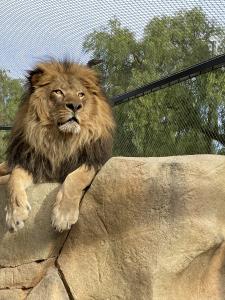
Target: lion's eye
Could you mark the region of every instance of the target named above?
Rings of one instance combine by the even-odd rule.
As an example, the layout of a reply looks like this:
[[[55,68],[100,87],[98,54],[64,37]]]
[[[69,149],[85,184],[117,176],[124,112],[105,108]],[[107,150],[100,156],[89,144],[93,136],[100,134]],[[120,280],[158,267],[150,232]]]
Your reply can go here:
[[[53,90],[52,93],[59,95],[63,95],[63,92],[59,89],[55,89],[57,90]]]
[[[81,98],[83,98],[85,95],[85,93],[81,91],[80,93],[79,91],[77,95]]]

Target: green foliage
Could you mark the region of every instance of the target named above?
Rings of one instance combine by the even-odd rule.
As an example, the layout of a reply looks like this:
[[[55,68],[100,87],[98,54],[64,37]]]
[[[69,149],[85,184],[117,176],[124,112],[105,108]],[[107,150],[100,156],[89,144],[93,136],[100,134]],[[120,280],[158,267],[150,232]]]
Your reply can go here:
[[[225,153],[225,72],[221,69],[184,82],[114,108],[116,120],[118,125],[114,151],[114,155],[132,155],[157,156],[202,153]],[[105,28],[93,32],[87,36],[84,45],[84,49],[98,59],[103,59],[103,64],[98,68],[102,75],[103,84],[108,96],[116,95],[164,76],[223,52],[225,48],[224,30],[210,21],[200,9],[195,8],[189,11],[180,12],[173,16],[155,17],[145,26],[143,36],[140,40],[128,29],[123,27],[117,19],[110,20]]]
[[[0,124],[12,124],[12,122],[20,100],[22,95],[22,87],[21,82],[20,80],[11,78],[5,70],[0,70]],[[4,156],[7,139],[8,133],[1,130],[0,135],[0,161],[4,160]]]

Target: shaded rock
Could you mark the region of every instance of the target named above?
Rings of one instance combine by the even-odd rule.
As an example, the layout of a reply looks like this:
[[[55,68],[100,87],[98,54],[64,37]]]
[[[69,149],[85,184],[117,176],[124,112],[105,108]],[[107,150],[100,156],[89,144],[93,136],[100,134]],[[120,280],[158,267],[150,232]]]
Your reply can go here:
[[[40,262],[34,262],[26,264],[16,267],[12,268],[12,267],[1,268],[0,271],[0,289],[11,288],[30,288],[35,286],[42,278],[45,275],[48,268],[54,265],[55,258],[54,260],[53,258]]]
[[[59,276],[56,268],[50,268],[47,273],[46,275],[40,282],[30,293],[26,299],[29,300],[69,300],[69,298],[65,288]]]
[[[30,215],[23,229],[15,233],[9,233],[6,228],[5,222],[5,218],[6,194],[5,187],[1,185],[0,190],[1,197],[0,206],[0,266],[16,266],[33,261],[45,259],[56,256],[61,248],[66,236],[66,233],[62,234],[55,232],[51,225],[51,220],[50,222],[52,208],[58,189],[58,184],[54,184],[46,183],[47,184],[33,185],[28,190],[28,199],[32,208]]]
[[[78,223],[72,228],[58,261],[61,270],[74,298],[81,300],[95,299],[102,300],[134,299],[143,300],[204,300],[209,299],[217,300],[225,298],[225,276],[223,272],[225,252],[225,156],[197,156],[154,158],[114,158],[109,161],[98,174],[84,198]]]

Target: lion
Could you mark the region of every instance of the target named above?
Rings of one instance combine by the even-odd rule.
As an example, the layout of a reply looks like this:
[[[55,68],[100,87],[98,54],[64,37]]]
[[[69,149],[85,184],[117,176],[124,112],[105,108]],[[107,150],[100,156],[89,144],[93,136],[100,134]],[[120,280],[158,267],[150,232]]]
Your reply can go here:
[[[38,63],[33,70],[28,71],[26,90],[16,115],[6,152],[6,161],[0,165],[0,183],[7,183],[9,198],[6,209],[6,223],[9,231],[14,232],[23,227],[31,209],[26,193],[26,188],[34,183],[49,182],[56,181],[62,184],[56,198],[51,217],[53,227],[60,232],[69,229],[78,219],[80,202],[85,190],[91,183],[97,172],[111,156],[113,137],[115,126],[112,109],[101,88],[96,72],[88,66],[83,65],[67,60],[57,60],[51,59]]]

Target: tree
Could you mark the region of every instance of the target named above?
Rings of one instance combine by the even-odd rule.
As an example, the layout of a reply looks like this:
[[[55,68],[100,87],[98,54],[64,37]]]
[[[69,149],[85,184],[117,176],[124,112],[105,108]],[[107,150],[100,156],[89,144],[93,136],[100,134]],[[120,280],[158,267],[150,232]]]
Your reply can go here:
[[[118,126],[114,152],[121,155],[162,155],[224,152],[225,140],[225,87],[224,83],[225,75],[224,70],[212,72],[182,83],[119,106],[115,107],[115,114]],[[136,39],[134,34],[128,29],[123,27],[117,19],[110,20],[105,28],[93,32],[87,36],[83,46],[85,50],[104,63],[98,68],[102,75],[102,79],[107,95],[112,96],[127,91],[193,64],[223,52],[225,48],[224,30],[207,19],[206,15],[199,9],[195,8],[189,11],[182,11],[173,16],[154,17],[145,27],[142,39]]]
[[[4,70],[0,70],[0,124],[11,124],[13,120],[16,111],[20,100],[22,95],[22,87],[21,82],[20,80],[11,78],[8,73]],[[1,139],[0,140],[0,161],[4,160],[4,156],[6,145],[8,134],[7,132],[1,131],[0,134]]]

